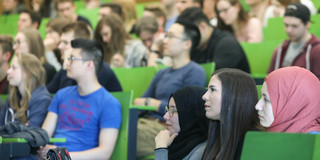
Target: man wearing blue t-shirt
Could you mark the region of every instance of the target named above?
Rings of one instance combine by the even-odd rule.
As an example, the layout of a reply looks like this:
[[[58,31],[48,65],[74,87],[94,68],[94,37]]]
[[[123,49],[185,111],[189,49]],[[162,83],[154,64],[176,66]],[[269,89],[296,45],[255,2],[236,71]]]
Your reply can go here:
[[[69,152],[72,159],[110,159],[116,142],[121,123],[121,108],[120,103],[97,81],[97,74],[102,65],[103,59],[103,54],[101,46],[96,42],[85,39],[78,39],[71,41],[72,49],[70,55],[66,60],[66,66],[67,76],[75,80],[78,85],[64,88],[58,91],[54,97],[49,107],[49,111],[42,127],[44,129],[48,132],[49,137],[62,138],[66,138],[67,142],[65,143],[58,143],[54,146],[48,145],[38,151],[38,156],[43,157],[49,148],[56,147],[66,147]]]

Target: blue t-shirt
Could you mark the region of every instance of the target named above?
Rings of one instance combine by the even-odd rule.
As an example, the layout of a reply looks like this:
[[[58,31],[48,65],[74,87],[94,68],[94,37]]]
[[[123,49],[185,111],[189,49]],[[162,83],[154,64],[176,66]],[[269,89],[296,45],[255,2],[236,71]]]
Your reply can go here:
[[[54,143],[59,147],[66,147],[70,151],[82,151],[86,150],[91,149],[99,145],[99,135],[100,129],[105,128],[113,128],[120,129],[121,121],[121,108],[120,104],[117,99],[112,96],[106,89],[102,87],[98,90],[90,94],[83,96],[79,95],[78,90],[78,86],[72,86],[59,90],[54,97],[50,105],[48,110],[58,115],[58,120],[56,129],[54,135],[55,138],[66,138],[66,143]]]

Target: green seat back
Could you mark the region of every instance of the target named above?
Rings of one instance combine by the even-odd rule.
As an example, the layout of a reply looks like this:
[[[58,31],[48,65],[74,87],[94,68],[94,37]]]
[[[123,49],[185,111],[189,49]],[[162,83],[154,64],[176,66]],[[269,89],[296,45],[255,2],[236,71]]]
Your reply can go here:
[[[285,25],[284,27],[283,17],[277,17],[273,18],[269,18],[268,20],[268,24],[267,27],[264,28],[264,39],[265,41],[274,40],[283,40],[288,38],[288,37],[285,31]]]
[[[310,26],[310,30],[309,28],[310,33],[314,34],[318,37],[320,37],[320,14],[315,14],[317,15],[312,15],[311,18],[311,22],[312,22]],[[320,0],[318,1],[319,3],[320,5]]]
[[[85,5],[85,1],[83,0],[74,0],[74,3],[76,7],[76,13],[80,12],[78,11],[86,8]]]
[[[39,29],[39,31],[43,39],[47,38],[46,37],[46,26],[50,19],[51,18],[42,18],[41,23]]]
[[[90,10],[83,8],[85,9],[80,9],[78,10],[78,14],[82,16],[87,18],[90,22],[92,26],[93,29],[95,29],[97,24],[98,24],[99,8],[94,9],[90,9]]]
[[[121,84],[123,91],[129,91],[133,90],[134,94],[134,98],[139,97],[141,97],[147,89],[156,73],[157,72],[155,67],[136,67],[134,68],[113,68],[113,70]]]
[[[320,7],[320,1],[318,0],[311,0],[313,3],[316,9],[319,9]]]
[[[17,23],[19,19],[19,14],[16,14],[12,15],[4,15],[0,16],[0,34],[8,34],[14,37],[17,33]]]
[[[200,66],[204,69],[206,76],[206,86],[205,86],[206,88],[211,78],[211,76],[213,73],[215,69],[215,63],[213,62],[208,63],[200,64]]]
[[[266,41],[259,43],[241,43],[241,45],[245,52],[247,59],[248,59],[251,71],[251,75],[255,78],[263,78],[267,75],[267,71],[269,67],[274,50],[281,44],[281,41],[277,40],[279,41],[273,40],[275,41]]]
[[[241,156],[241,160],[320,160],[320,134],[305,134],[283,133],[257,132],[248,132],[245,137],[244,145]]]
[[[130,136],[129,129],[129,113],[133,99],[133,93],[132,91],[129,91],[125,92],[111,92],[112,95],[116,98],[117,98],[121,105],[122,119],[121,126],[116,144],[111,159],[114,160],[124,160],[128,159],[128,137]]]

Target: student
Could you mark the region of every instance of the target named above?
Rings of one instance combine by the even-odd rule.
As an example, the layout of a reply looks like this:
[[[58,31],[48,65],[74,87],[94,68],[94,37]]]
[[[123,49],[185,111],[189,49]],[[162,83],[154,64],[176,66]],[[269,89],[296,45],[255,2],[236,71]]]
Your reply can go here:
[[[14,52],[12,45],[13,39],[12,37],[8,35],[9,36],[4,35],[0,35],[0,73],[0,94],[8,94],[8,86],[9,86],[7,78],[7,71],[10,67],[9,63],[11,60],[13,56]]]
[[[308,30],[310,26],[310,12],[308,8],[302,4],[298,3],[293,3],[288,5],[286,9],[285,14],[283,21],[284,21],[286,34],[287,34],[289,39],[283,42],[280,47],[275,50],[267,73],[273,72],[272,71],[282,67],[293,66],[298,66],[303,67],[309,70],[313,73],[320,79],[320,63],[318,63],[320,60],[320,39],[313,34],[311,34]]]
[[[60,50],[62,60],[63,59],[67,59],[69,53],[72,49],[71,45],[71,41],[77,38],[91,39],[92,35],[89,27],[86,23],[82,22],[75,22],[69,24],[62,28],[60,39],[61,41],[58,47]],[[116,76],[112,70],[107,63],[104,62],[98,75],[98,80],[101,85],[110,92],[115,91],[122,91],[121,85]],[[56,93],[58,90],[68,86],[75,85],[76,85],[76,81],[73,80],[68,77],[65,69],[61,69],[56,75],[52,81],[47,85],[47,87],[50,93]]]
[[[41,127],[47,113],[47,109],[51,101],[51,95],[47,90],[45,86],[45,71],[41,64],[39,60],[35,55],[29,54],[18,54],[12,59],[12,64],[7,73],[8,80],[10,85],[9,91],[9,95],[4,107],[2,109],[0,115],[0,126],[13,122],[17,121],[33,127]]]
[[[55,68],[58,72],[60,70],[62,66],[62,62],[60,50],[59,51],[58,46],[60,42],[60,37],[62,32],[62,28],[66,26],[66,25],[70,23],[67,19],[60,17],[58,18],[56,18],[49,20],[46,26],[46,37],[43,42],[45,47],[45,57],[48,63],[55,67]]]
[[[260,127],[257,111],[255,109],[255,105],[258,100],[258,96],[255,83],[252,77],[248,74],[237,69],[226,69],[228,68],[215,71],[209,83],[207,92],[203,95],[203,99],[205,102],[206,117],[210,119],[208,139],[206,148],[202,159],[205,160],[219,159],[236,160],[240,160],[241,152],[245,135],[247,131],[254,130],[258,130]]]
[[[17,22],[18,30],[19,31],[23,29],[30,28],[32,28],[39,29],[41,22],[42,18],[40,14],[32,10],[24,10],[20,13],[18,23]]]
[[[155,155],[155,160],[179,159],[188,160],[201,159],[204,149],[205,149],[208,131],[208,124],[209,120],[205,117],[204,102],[201,97],[206,92],[206,88],[191,86],[187,86],[180,89],[171,95],[164,117],[166,121],[167,130],[160,131],[155,139],[156,144]]]
[[[95,40],[103,44],[105,51],[105,61],[112,67],[138,67],[147,65],[147,58],[148,50],[143,44],[140,40],[132,39],[129,34],[126,32],[121,19],[117,14],[111,13],[106,15],[101,19],[97,25],[95,32]]]
[[[271,72],[266,78],[261,90],[261,98],[256,105],[256,109],[259,115],[261,125],[267,128],[267,131],[272,132],[284,132],[307,133],[320,133],[320,121],[319,123],[320,112],[319,108],[320,100],[318,97],[320,94],[320,83],[317,77],[309,71],[300,67],[285,67]]]
[[[186,9],[192,7],[197,7],[201,8],[202,6],[202,0],[177,0],[175,5],[179,13],[183,12]]]
[[[215,69],[226,68],[236,68],[244,71],[250,74],[250,69],[248,61],[244,52],[241,46],[234,36],[230,33],[211,26],[209,21],[205,14],[204,14],[200,8],[195,7],[191,7],[184,10],[179,16],[177,21],[187,21],[191,22],[196,25],[199,29],[201,34],[201,39],[197,49],[191,52],[191,60],[192,60],[198,63],[202,63],[215,62]]]
[[[258,18],[250,17],[249,17],[248,13],[244,10],[239,0],[217,0],[215,6],[215,10],[218,17],[218,28],[229,31],[234,34],[234,35],[240,43],[241,42],[245,42],[254,43],[261,42],[263,39],[262,27],[262,23]]]
[[[77,83],[77,85],[64,88],[60,90],[55,95],[48,109],[49,111],[42,127],[44,129],[48,132],[49,137],[60,138],[67,138],[67,143],[56,143],[55,145],[59,147],[66,147],[69,152],[72,159],[110,159],[117,139],[121,123],[121,107],[119,102],[98,82],[97,75],[98,71],[102,65],[103,61],[103,51],[101,46],[96,42],[86,39],[76,39],[70,42],[73,48],[66,62],[66,69],[68,77],[74,79]],[[43,159],[49,148],[53,148],[56,146],[49,145],[39,150],[38,155]]]
[[[76,13],[76,5],[75,5],[73,0],[56,0],[55,3],[56,11],[60,17],[63,17],[67,19],[71,22],[81,21],[87,23],[90,27],[91,25],[88,19],[84,17],[77,14]]]
[[[23,54],[27,53],[29,54],[33,54],[38,57],[39,61],[42,63],[44,68],[46,72],[45,77],[46,75],[46,84],[47,84],[52,80],[56,73],[56,71],[54,67],[48,63],[47,62],[45,58],[45,50],[42,37],[41,36],[38,30],[37,30],[33,28],[28,28],[22,30],[18,32],[15,38],[15,42],[13,46],[14,49],[16,54]]]
[[[157,108],[155,111],[145,115],[145,118],[140,118],[139,122],[147,121],[151,123],[154,122],[153,126],[147,125],[145,130],[143,127],[145,123],[138,123],[138,157],[144,148],[139,146],[141,144],[148,143],[147,148],[153,154],[154,138],[158,132],[164,128],[159,122],[164,122],[163,116],[165,113],[165,105],[167,107],[170,94],[183,87],[190,85],[204,87],[206,82],[205,72],[200,65],[190,60],[190,52],[195,49],[200,39],[200,33],[196,26],[191,23],[185,22],[180,22],[172,25],[163,41],[164,45],[164,55],[172,58],[172,66],[161,70],[155,75],[150,85],[141,98],[137,98],[133,101],[135,105],[146,106],[153,106]],[[152,127],[156,127],[155,132],[151,132]],[[151,139],[146,140],[145,136]]]

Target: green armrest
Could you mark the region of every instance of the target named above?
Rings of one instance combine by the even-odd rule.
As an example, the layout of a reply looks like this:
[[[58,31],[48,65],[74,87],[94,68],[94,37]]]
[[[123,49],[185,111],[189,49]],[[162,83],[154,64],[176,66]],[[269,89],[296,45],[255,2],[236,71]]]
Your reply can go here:
[[[24,143],[28,142],[26,139],[22,138],[2,138],[1,136],[2,142],[8,143],[12,143],[15,142]],[[51,143],[57,142],[60,143],[65,143],[66,141],[66,139],[64,138],[50,138],[49,141]]]
[[[142,110],[155,111],[157,110],[157,107],[151,106],[144,106],[132,105],[131,108]]]

